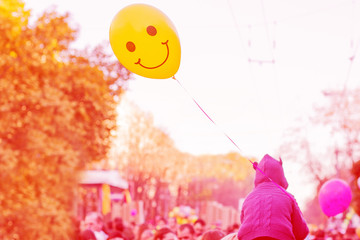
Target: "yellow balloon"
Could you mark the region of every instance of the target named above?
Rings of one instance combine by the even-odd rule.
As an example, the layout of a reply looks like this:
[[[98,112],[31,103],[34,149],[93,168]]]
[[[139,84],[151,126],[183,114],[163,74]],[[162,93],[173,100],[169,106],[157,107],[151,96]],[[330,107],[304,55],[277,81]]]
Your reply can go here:
[[[176,29],[170,19],[162,12],[158,9],[149,5],[143,4],[132,4],[120,10],[113,19],[111,24],[109,37],[111,46],[115,55],[123,66],[132,72],[145,77],[159,79],[169,78],[175,75],[180,65],[181,51],[180,43]]]

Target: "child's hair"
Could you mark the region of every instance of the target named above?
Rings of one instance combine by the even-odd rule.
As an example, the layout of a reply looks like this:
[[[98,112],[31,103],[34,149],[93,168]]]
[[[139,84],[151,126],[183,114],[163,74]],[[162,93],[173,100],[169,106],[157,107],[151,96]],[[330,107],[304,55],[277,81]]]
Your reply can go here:
[[[96,238],[94,234],[91,230],[87,229],[88,230],[83,230],[85,231],[81,232],[80,237],[81,240],[96,240]]]
[[[202,226],[206,226],[206,223],[203,219],[199,218],[194,222],[193,226],[194,225],[196,225],[198,223],[202,225]]]
[[[109,234],[107,240],[109,240],[117,238],[124,238],[122,233],[119,231],[114,231],[110,233]]]
[[[223,231],[219,230],[209,230],[207,231],[202,235],[201,240],[219,240],[223,238],[224,236],[225,238],[225,233]]]
[[[183,223],[185,224],[181,224],[179,227],[179,230],[182,231],[187,228],[192,235],[196,233],[195,232],[193,225],[189,223]]]
[[[167,227],[164,227],[156,231],[155,235],[154,236],[154,240],[159,240],[163,239],[166,234],[169,233],[174,233],[171,229]]]

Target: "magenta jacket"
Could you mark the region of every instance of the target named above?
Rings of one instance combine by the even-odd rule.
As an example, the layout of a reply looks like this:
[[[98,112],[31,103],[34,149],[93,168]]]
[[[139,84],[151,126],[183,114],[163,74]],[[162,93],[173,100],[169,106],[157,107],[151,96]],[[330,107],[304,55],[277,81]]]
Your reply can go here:
[[[266,176],[270,177],[277,185],[272,182],[258,170],[256,170],[255,183],[255,188],[249,193],[244,202],[241,213],[241,225],[238,234],[238,240],[252,240],[259,237],[266,236],[276,239],[283,240],[301,240],[305,239],[309,232],[309,230],[295,199],[292,195],[286,192],[288,185],[282,166],[282,162],[274,159],[270,155],[265,155],[257,167],[264,172]]]

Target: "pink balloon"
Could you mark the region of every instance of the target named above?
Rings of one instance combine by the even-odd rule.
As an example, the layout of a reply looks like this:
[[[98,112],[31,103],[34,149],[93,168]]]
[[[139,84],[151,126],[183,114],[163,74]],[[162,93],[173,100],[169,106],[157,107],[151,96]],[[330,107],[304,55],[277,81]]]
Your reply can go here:
[[[345,211],[349,207],[352,197],[351,190],[348,184],[344,180],[335,178],[328,181],[324,183],[320,189],[318,198],[321,208],[325,215],[329,216],[334,216]]]

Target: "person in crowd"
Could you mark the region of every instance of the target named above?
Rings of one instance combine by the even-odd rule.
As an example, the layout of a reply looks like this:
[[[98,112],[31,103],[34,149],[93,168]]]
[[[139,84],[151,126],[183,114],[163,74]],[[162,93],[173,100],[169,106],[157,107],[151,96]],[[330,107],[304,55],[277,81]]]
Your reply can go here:
[[[92,230],[88,229],[85,230],[80,233],[80,235],[79,239],[82,240],[96,240],[95,234],[94,234]]]
[[[72,239],[80,240],[78,239],[80,239],[81,229],[80,230],[81,221],[75,217],[73,217],[71,218],[73,225],[73,231],[74,229]],[[1,236],[0,234],[0,239],[2,239]]]
[[[143,223],[139,225],[137,229],[136,235],[136,239],[139,240],[141,239],[141,236],[144,231],[150,229],[149,224],[147,223]]]
[[[156,223],[156,229],[160,229],[166,227],[168,227],[168,223],[166,218],[162,217],[158,217]]]
[[[237,233],[238,232],[232,232],[234,233],[230,233],[224,236],[221,240],[238,240]]]
[[[109,233],[108,236],[107,240],[125,240],[123,237],[122,232],[118,231],[113,231]]]
[[[178,229],[178,233],[177,235],[179,240],[195,240],[196,238],[195,231],[193,225],[189,223],[184,223],[186,224],[181,224]]]
[[[194,222],[193,227],[194,225],[195,235],[198,238],[200,238],[205,231],[206,229],[206,223],[203,219],[199,218]]]
[[[121,218],[117,217],[115,219],[114,217],[113,224],[113,229],[116,231],[122,232],[124,230],[124,226],[123,221]]]
[[[240,226],[238,223],[233,223],[232,225],[228,226],[227,230],[226,228],[226,233],[228,234],[232,233],[237,232]]]
[[[136,235],[136,239],[139,240],[152,240],[154,236],[155,230],[154,230],[152,225],[148,223],[143,223],[138,226],[138,230]]]
[[[201,236],[201,240],[221,240],[224,236],[225,238],[225,233],[223,231],[216,229],[214,230],[209,230],[204,232]]]
[[[132,228],[128,226],[125,226],[122,232],[122,235],[125,240],[135,240],[135,235]]]
[[[157,230],[154,236],[153,240],[178,240],[176,233],[174,233],[171,229],[167,227],[163,227],[163,228]]]
[[[254,161],[254,167],[256,171],[255,179],[254,183],[255,187],[247,196],[243,204],[241,215],[241,225],[238,234],[238,240],[258,240],[262,239],[285,240],[302,240],[306,238],[309,233],[309,230],[301,211],[294,197],[286,191],[288,183],[285,177],[281,159],[279,161],[266,154],[258,164]]]
[[[168,227],[175,233],[177,233],[178,226],[176,217],[170,217],[168,220]]]
[[[140,238],[139,240],[153,240],[154,236],[154,230],[148,229],[146,229],[141,233]]]
[[[110,221],[107,221],[104,227],[102,228],[104,228],[104,232],[107,234],[108,234],[113,231],[114,231],[114,225],[113,221],[109,220]]]
[[[103,230],[103,220],[101,215],[96,212],[91,212],[86,215],[84,224],[85,228],[90,230],[93,231],[94,234],[96,238],[96,240],[106,240],[108,236],[107,235]]]
[[[325,238],[325,231],[322,229],[318,229],[314,232],[314,236],[313,239],[316,240],[324,240]]]
[[[79,232],[83,232],[83,231],[87,230],[87,229],[85,225],[85,220],[81,220],[79,226]]]
[[[359,239],[359,238],[356,234],[356,229],[352,227],[348,227],[350,228],[347,228],[345,233],[344,236],[344,240],[352,240]]]

